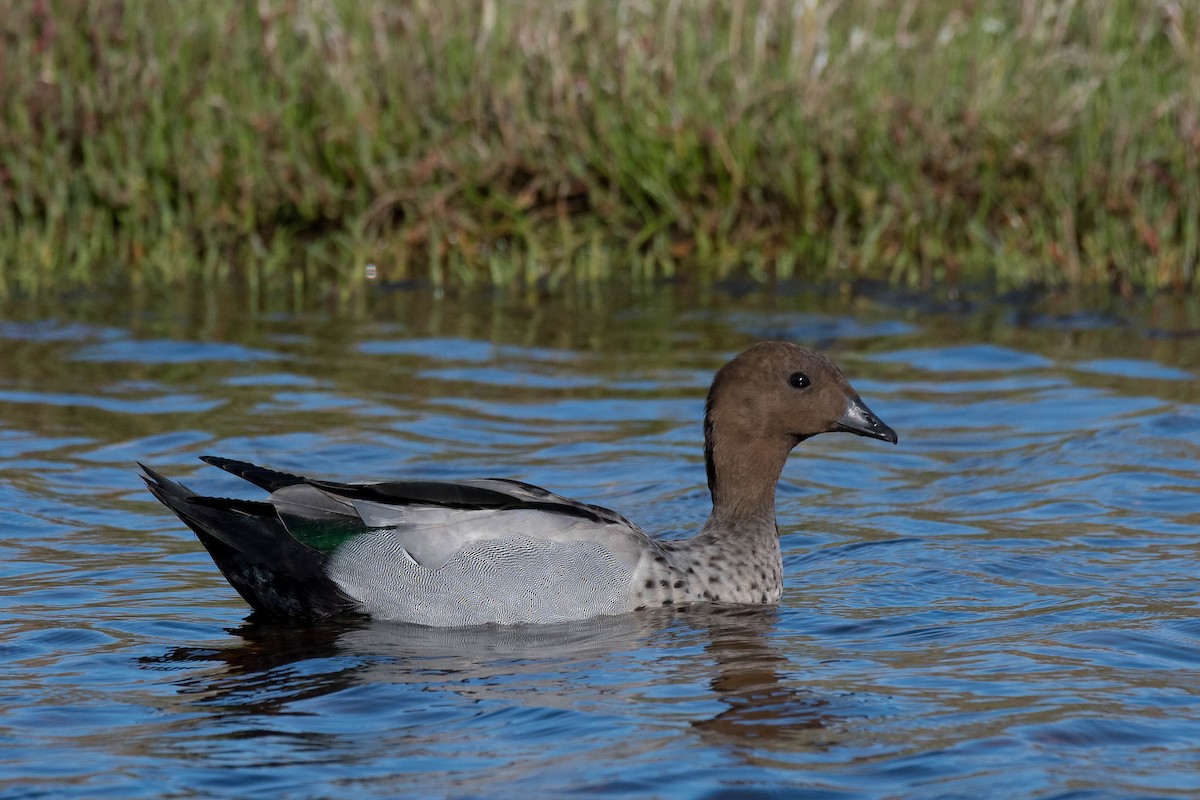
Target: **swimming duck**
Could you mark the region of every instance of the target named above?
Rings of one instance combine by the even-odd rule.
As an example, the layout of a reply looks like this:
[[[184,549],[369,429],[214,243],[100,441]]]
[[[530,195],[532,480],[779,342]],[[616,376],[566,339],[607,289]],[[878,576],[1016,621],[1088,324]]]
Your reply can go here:
[[[201,460],[239,476],[271,494],[265,501],[204,497],[140,464],[149,490],[195,532],[229,582],[260,615],[304,620],[351,614],[435,626],[559,622],[688,603],[773,603],[782,594],[782,560],[775,514],[775,487],[790,451],[803,440],[824,432],[844,431],[896,444],[898,435],[869,410],[834,363],[811,349],[785,342],[762,342],[741,353],[718,371],[708,393],[704,418],[704,454],[713,510],[703,528],[691,539],[658,541],[613,510],[573,500],[520,481],[495,478],[449,482],[405,481],[342,483],[310,479],[226,458],[206,456]]]

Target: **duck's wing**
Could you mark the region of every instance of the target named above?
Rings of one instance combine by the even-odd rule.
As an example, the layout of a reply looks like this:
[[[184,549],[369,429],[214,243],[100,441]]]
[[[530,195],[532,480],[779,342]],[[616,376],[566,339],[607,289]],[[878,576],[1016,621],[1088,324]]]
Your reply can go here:
[[[289,553],[308,553],[341,592],[363,603],[365,593],[385,591],[383,603],[393,610],[408,587],[424,596],[439,593],[438,576],[469,583],[483,581],[488,596],[480,598],[479,613],[505,591],[519,592],[539,571],[561,575],[560,583],[604,583],[612,587],[626,584],[644,554],[657,546],[639,528],[611,510],[562,497],[530,484],[498,478],[452,482],[408,481],[354,484],[312,480],[230,459],[205,456],[204,461],[244,478],[272,494],[262,503],[190,496],[173,504],[154,492],[196,531],[231,546],[247,534],[244,523],[220,530],[223,520],[252,511],[258,525],[271,527],[271,538],[256,530],[238,555],[269,570],[269,551],[280,531],[294,541],[282,549]],[[252,589],[234,582],[240,571],[229,569],[213,553],[224,573],[257,609]],[[613,608],[617,595],[609,591],[602,602],[579,596],[581,604]],[[573,596],[557,601],[571,615]],[[440,610],[430,616],[431,624],[445,624]],[[267,508],[274,510],[275,525],[263,521]],[[185,516],[195,506],[206,510]],[[534,618],[551,612],[529,612]]]
[[[633,534],[634,540],[649,539],[637,526],[610,509],[573,500],[525,482],[495,478],[454,481],[402,481],[363,483],[342,483],[309,479],[236,460],[205,455],[202,460],[238,476],[271,493],[268,502],[274,506],[287,530],[300,542],[323,553],[332,551],[351,537],[375,529],[394,530],[402,544],[413,546],[409,553],[417,562],[436,569],[467,542],[513,532],[529,538],[549,538],[559,540],[614,537],[614,547]]]

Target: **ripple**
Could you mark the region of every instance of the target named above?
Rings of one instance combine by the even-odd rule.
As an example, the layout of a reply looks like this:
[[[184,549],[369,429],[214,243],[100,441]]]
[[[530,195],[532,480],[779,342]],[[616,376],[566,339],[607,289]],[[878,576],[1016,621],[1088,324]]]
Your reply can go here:
[[[496,346],[488,342],[449,338],[426,338],[422,339],[396,339],[365,341],[357,344],[358,352],[371,355],[394,355],[417,356],[429,359],[446,360],[461,362],[486,362],[492,360],[498,352]]]
[[[1040,356],[994,345],[976,344],[939,347],[931,349],[908,349],[870,356],[873,360],[885,363],[904,363],[928,372],[964,372],[1041,370],[1051,368],[1053,361]]]
[[[1149,362],[1131,359],[1097,359],[1074,364],[1076,369],[1124,378],[1139,378],[1153,380],[1189,381],[1198,378],[1195,374],[1183,370]]]
[[[777,339],[797,342],[816,347],[839,341],[907,336],[920,330],[915,324],[896,319],[868,320],[838,315],[794,314],[764,315],[758,314],[741,319],[735,318],[734,326],[751,334],[758,339]]]
[[[17,403],[38,406],[61,406],[86,408],[122,414],[192,413],[214,409],[224,404],[223,400],[212,399],[186,394],[162,395],[132,399],[52,392],[22,391],[10,391],[0,390],[0,403]]]
[[[170,364],[212,362],[252,362],[278,359],[278,355],[261,349],[228,343],[121,339],[83,347],[75,353],[71,360],[106,363],[132,362],[148,364]]]
[[[516,371],[509,369],[493,369],[478,367],[468,368],[445,368],[421,370],[417,374],[419,378],[466,384],[478,383],[498,386],[523,388],[527,387],[547,389],[574,389],[584,387],[594,387],[602,385],[601,381],[576,375],[540,374],[526,370]]]
[[[102,340],[121,337],[125,332],[118,328],[90,325],[79,323],[64,323],[53,320],[40,320],[28,322],[0,321],[0,339],[32,341],[39,342],[61,342]]]

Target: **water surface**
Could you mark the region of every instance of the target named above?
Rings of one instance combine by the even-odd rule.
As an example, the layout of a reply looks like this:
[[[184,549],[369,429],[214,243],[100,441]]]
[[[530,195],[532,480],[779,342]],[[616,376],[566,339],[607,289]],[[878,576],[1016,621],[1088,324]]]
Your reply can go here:
[[[904,298],[684,297],[667,290],[642,300],[383,297],[358,313],[236,314],[212,305],[132,311],[117,304],[9,311],[0,332],[0,610],[0,795],[6,797],[395,796],[496,797],[588,793],[613,797],[1191,797],[1200,793],[1200,394],[1200,326],[1194,306],[1162,300],[1090,307],[1069,301],[938,305]],[[372,623],[297,628],[255,623],[190,533],[140,486],[132,464],[139,459],[205,493],[253,496],[255,489],[194,460],[211,452],[329,478],[510,476],[610,507],[664,536],[694,531],[708,513],[699,423],[707,380],[728,355],[761,337],[784,337],[821,347],[841,363],[871,407],[901,434],[899,448],[838,434],[814,438],[792,455],[778,493],[787,590],[777,608],[658,612],[563,626],[445,631]]]

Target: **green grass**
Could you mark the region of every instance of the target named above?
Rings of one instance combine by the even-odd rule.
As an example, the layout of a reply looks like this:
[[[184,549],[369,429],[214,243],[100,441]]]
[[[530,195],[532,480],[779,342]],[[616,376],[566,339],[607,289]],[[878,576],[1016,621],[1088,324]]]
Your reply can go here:
[[[72,287],[244,282],[248,289],[357,285],[370,262],[385,279],[421,279],[452,286],[684,276],[704,283],[735,274],[763,280],[881,278],[918,287],[965,280],[1184,289],[1194,287],[1200,225],[1200,9],[1176,0],[976,0],[589,2],[276,0],[254,3],[130,0],[0,0],[0,291],[27,294]]]

